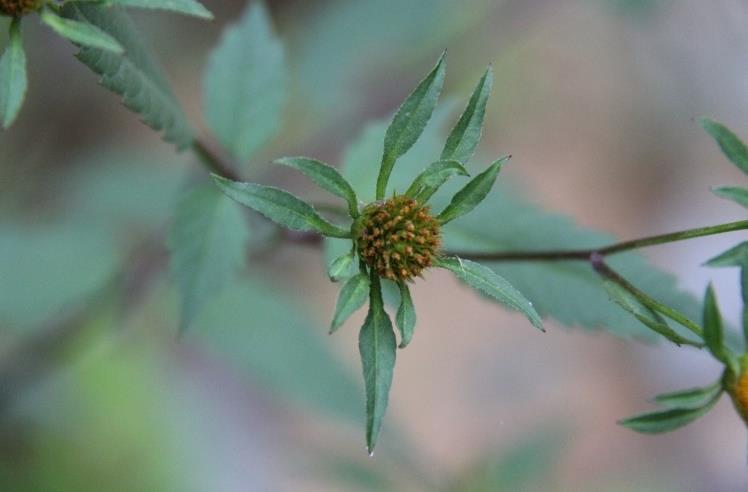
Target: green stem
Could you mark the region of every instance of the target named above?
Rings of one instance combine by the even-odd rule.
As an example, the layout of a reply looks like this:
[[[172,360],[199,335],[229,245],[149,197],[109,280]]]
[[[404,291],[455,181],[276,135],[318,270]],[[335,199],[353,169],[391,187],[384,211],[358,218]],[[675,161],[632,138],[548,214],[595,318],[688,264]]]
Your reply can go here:
[[[602,277],[614,282],[627,291],[643,305],[654,311],[659,313],[666,317],[671,319],[688,329],[703,340],[703,331],[701,327],[683,314],[676,310],[655,300],[637,288],[627,280],[605,263],[603,256],[595,252],[590,258],[590,262],[595,271]]]
[[[488,253],[461,251],[445,251],[444,254],[473,260],[496,261],[542,261],[589,260],[590,256],[596,253],[605,256],[645,247],[729,232],[748,229],[748,220],[744,220],[711,226],[696,228],[616,243],[601,248],[572,250],[525,251],[505,252],[486,252]]]
[[[201,140],[196,138],[193,142],[191,149],[200,159],[208,170],[222,177],[235,181],[242,181],[241,177],[236,170],[222,159],[214,152]]]

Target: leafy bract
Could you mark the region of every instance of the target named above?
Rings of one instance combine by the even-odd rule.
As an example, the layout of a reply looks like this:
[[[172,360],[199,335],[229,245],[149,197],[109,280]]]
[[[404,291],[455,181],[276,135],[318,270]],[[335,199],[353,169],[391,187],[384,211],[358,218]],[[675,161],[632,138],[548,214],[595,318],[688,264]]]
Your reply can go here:
[[[211,54],[204,76],[203,87],[203,98],[204,110],[208,124],[219,140],[241,161],[247,161],[257,149],[276,133],[279,127],[282,110],[287,96],[287,78],[282,42],[275,36],[269,16],[262,2],[252,2],[238,23],[226,29],[218,46]]]
[[[330,333],[334,333],[352,314],[363,306],[369,294],[370,286],[369,280],[367,275],[363,273],[359,273],[348,280],[343,286],[339,294],[334,315],[331,324]]]
[[[353,251],[351,251],[335,258],[329,263],[327,271],[331,281],[336,282],[348,277],[355,257]]]
[[[706,346],[715,358],[731,368],[734,374],[739,374],[739,368],[724,343],[724,329],[721,315],[712,285],[710,284],[705,292],[703,311],[703,319],[704,341]]]
[[[457,218],[470,212],[479,204],[484,200],[491,190],[503,165],[510,157],[506,156],[499,159],[493,163],[483,172],[476,176],[470,181],[460,190],[456,193],[449,204],[436,218],[441,224],[445,224]]]
[[[17,116],[23,103],[27,88],[26,57],[22,44],[20,19],[14,19],[10,25],[9,42],[0,60],[0,122],[3,128],[8,128],[13,122]]]
[[[453,160],[441,160],[433,163],[418,175],[405,193],[420,203],[424,203],[428,201],[433,194],[451,177],[457,175],[468,176],[467,172],[459,161]]]
[[[311,179],[322,188],[329,192],[342,198],[347,202],[350,216],[354,218],[358,216],[358,203],[355,192],[350,185],[340,174],[336,169],[329,165],[314,159],[302,157],[285,157],[276,160],[275,162],[298,170]]]
[[[619,424],[637,432],[648,434],[654,434],[672,431],[684,426],[694,421],[708,412],[717,402],[721,393],[718,392],[713,398],[702,405],[696,407],[674,408],[662,411],[643,414],[619,421]]]
[[[517,251],[599,247],[615,241],[612,236],[577,225],[567,217],[547,212],[519,197],[516,184],[499,182],[480,206],[443,229],[444,249],[476,252]],[[506,263],[480,261],[506,279],[527,297],[541,316],[550,317],[567,326],[585,328],[590,330],[605,329],[619,337],[652,340],[656,336],[627,313],[610,302],[600,277],[584,261],[531,263],[520,262]],[[655,268],[635,252],[609,257],[608,264],[625,277],[636,279],[637,287],[660,302],[678,309],[690,319],[698,319],[701,314],[699,300],[677,288],[674,277]],[[376,182],[377,170],[370,162],[376,162],[387,123],[381,121],[365,127],[360,136],[346,149],[342,172],[364,200],[375,198],[364,194]],[[440,151],[444,141],[440,131],[449,112],[440,107],[435,113],[432,121],[417,144],[400,160],[391,178],[391,184],[398,189],[406,189],[415,176],[422,170],[424,162],[431,162]],[[449,180],[431,199],[432,209],[446,205],[459,184]]]
[[[748,174],[748,147],[730,130],[722,124],[708,118],[699,118],[699,123],[717,143],[724,154],[729,160],[745,173]]]
[[[214,181],[220,190],[229,197],[239,203],[251,208],[276,223],[290,229],[305,231],[314,231],[329,237],[350,238],[350,232],[328,222],[317,213],[312,206],[303,201],[286,191],[273,187],[252,183],[246,183],[236,182],[213,174]]]
[[[163,131],[163,138],[174,145],[179,149],[183,149],[192,144],[193,132],[183,112],[161,70],[151,56],[140,35],[125,12],[119,8],[79,2],[69,2],[64,5],[62,10],[64,17],[81,21],[95,26],[115,39],[126,50],[121,55],[93,47],[82,47],[76,57],[101,77],[100,83],[109,90],[121,96],[125,106],[139,115],[144,123],[157,131]]]
[[[716,187],[711,190],[716,195],[722,198],[728,199],[733,201],[744,207],[748,208],[748,189],[740,187],[730,187],[725,186],[721,187]]]
[[[702,387],[692,388],[669,393],[660,394],[654,398],[654,402],[662,406],[673,408],[700,408],[719,395],[723,391],[721,382],[718,381],[708,386]]]
[[[205,303],[218,294],[245,263],[248,233],[245,220],[237,204],[218,191],[216,187],[208,184],[191,191],[178,204],[169,235],[168,245],[171,255],[170,268],[180,290],[181,304],[180,331],[188,328]]]
[[[378,200],[384,198],[391,173],[396,161],[410,149],[420,137],[432,115],[437,103],[445,78],[445,52],[441,56],[433,69],[419,84],[416,88],[406,99],[397,111],[384,136],[384,148],[376,188],[376,196]]]
[[[452,271],[457,277],[475,289],[507,306],[524,314],[535,327],[544,332],[542,320],[528,300],[506,280],[487,267],[469,260],[454,258],[442,258],[437,261],[436,265]]]
[[[400,292],[400,303],[396,315],[396,323],[401,336],[401,342],[398,348],[405,348],[410,342],[413,336],[416,319],[416,314],[409,288],[405,283],[401,282],[398,285]]]
[[[748,268],[748,241],[744,241],[736,246],[707,261],[705,265],[712,267],[741,267]]]
[[[78,21],[71,19],[62,18],[48,8],[44,8],[41,12],[41,20],[47,25],[60,35],[78,45],[109,51],[116,54],[121,54],[124,50],[118,41],[108,34],[97,27],[90,24],[84,21]]]
[[[212,13],[204,7],[201,3],[196,0],[101,0],[103,2],[130,7],[149,9],[155,9],[171,11],[193,16],[206,19],[213,19]]]
[[[363,369],[366,397],[366,443],[368,451],[372,455],[378,437],[384,415],[387,408],[396,355],[396,341],[391,321],[384,309],[379,278],[375,274],[371,274],[371,281],[369,311],[359,334],[359,348]]]
[[[493,74],[490,66],[477,85],[466,108],[447,139],[440,158],[444,160],[452,159],[466,164],[472,156],[476,149],[481,137],[487,102],[490,95],[493,83]]]

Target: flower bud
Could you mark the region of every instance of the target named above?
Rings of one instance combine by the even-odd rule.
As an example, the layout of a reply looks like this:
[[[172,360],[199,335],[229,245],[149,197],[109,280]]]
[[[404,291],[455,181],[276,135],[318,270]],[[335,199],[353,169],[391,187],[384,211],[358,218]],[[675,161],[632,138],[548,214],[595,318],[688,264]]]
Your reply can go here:
[[[0,0],[0,14],[12,17],[19,17],[39,9],[42,3],[42,0]]]

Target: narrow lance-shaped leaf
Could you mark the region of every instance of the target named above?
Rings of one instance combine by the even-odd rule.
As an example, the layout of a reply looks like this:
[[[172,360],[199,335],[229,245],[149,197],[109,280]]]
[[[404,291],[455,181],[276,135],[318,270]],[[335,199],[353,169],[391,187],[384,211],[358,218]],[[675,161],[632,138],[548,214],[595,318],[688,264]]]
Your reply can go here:
[[[174,144],[179,149],[183,149],[192,144],[193,138],[192,130],[166,79],[126,13],[120,8],[80,2],[66,2],[62,9],[63,16],[92,24],[113,37],[126,51],[121,55],[96,48],[82,47],[77,55],[78,59],[101,77],[100,83],[111,91],[121,96],[126,107],[140,115],[143,122],[156,131],[163,131],[165,140]]]
[[[502,303],[507,306],[524,314],[533,325],[541,331],[545,331],[540,317],[530,302],[517,290],[503,278],[490,269],[478,263],[463,259],[455,258],[441,258],[436,261],[436,266],[452,271],[460,279],[472,287]]]
[[[467,106],[460,118],[448,137],[441,155],[441,160],[453,159],[466,164],[472,156],[481,138],[487,102],[490,95],[493,83],[493,74],[490,65],[474,90]]]
[[[240,160],[246,162],[258,148],[275,135],[280,126],[281,116],[287,97],[287,75],[283,45],[274,32],[271,19],[262,1],[252,1],[237,23],[226,28],[219,44],[211,54],[203,79],[203,104],[207,122],[218,139]]]
[[[358,201],[355,193],[350,185],[335,168],[327,164],[317,160],[303,157],[285,157],[276,160],[275,163],[291,167],[298,170],[311,179],[319,186],[329,192],[346,200],[349,210],[349,214],[354,218],[358,216]]]
[[[247,239],[248,235],[247,226],[239,206],[209,183],[190,192],[179,202],[169,234],[168,245],[171,254],[170,263],[171,271],[179,288],[181,303],[180,331],[187,329],[206,303],[216,297],[245,264]]]
[[[741,267],[740,280],[741,278],[741,293],[743,305],[742,321],[744,338],[748,344],[748,265]]]
[[[368,277],[365,273],[359,273],[347,281],[343,286],[339,294],[333,319],[331,323],[330,334],[334,333],[353,313],[362,307],[369,295],[370,285]]]
[[[474,178],[455,194],[450,203],[436,218],[441,224],[445,224],[457,218],[470,212],[479,204],[483,201],[491,190],[503,165],[510,157],[506,156],[497,160],[488,167],[485,171]]]
[[[724,331],[722,319],[717,303],[715,294],[711,283],[707,289],[704,297],[703,318],[704,340],[707,347],[714,357],[729,367],[735,375],[739,373],[739,369],[736,362],[727,349],[724,344]]]
[[[748,267],[748,241],[744,241],[736,246],[712,258],[704,264],[711,267]]]
[[[739,187],[717,187],[712,189],[712,192],[716,195],[722,198],[728,199],[733,201],[744,207],[748,208],[748,189]]]
[[[3,128],[7,128],[13,123],[19,112],[26,94],[27,86],[26,57],[22,43],[20,18],[15,18],[10,22],[9,43],[0,60],[0,120]]]
[[[362,362],[366,396],[366,442],[369,453],[372,454],[381,428],[382,422],[388,403],[396,355],[396,339],[390,319],[384,308],[379,277],[372,271],[371,278],[370,301],[368,314],[359,334],[359,349]]]
[[[631,314],[644,325],[679,346],[685,344],[699,347],[703,346],[700,342],[691,340],[681,335],[671,328],[660,314],[639,303],[633,296],[620,286],[614,282],[608,280],[604,282],[604,286],[615,303]]]
[[[47,25],[60,35],[78,45],[97,48],[117,54],[121,54],[124,50],[118,41],[108,34],[97,27],[84,21],[79,21],[60,17],[49,8],[44,8],[41,13],[41,20]]]
[[[412,339],[416,322],[416,314],[409,288],[403,281],[398,284],[400,295],[400,304],[396,316],[396,323],[400,332],[401,340],[399,348],[404,348],[409,344]]]
[[[327,272],[331,281],[335,282],[348,277],[355,255],[352,251],[333,259],[328,266]]]
[[[705,414],[715,405],[721,393],[717,393],[712,399],[707,401],[703,406],[692,408],[676,408],[663,411],[644,414],[625,419],[618,422],[621,425],[637,432],[648,434],[654,434],[672,431],[688,424],[694,421]]]
[[[426,203],[433,194],[451,177],[457,175],[468,176],[468,173],[460,162],[453,160],[440,160],[431,164],[417,176],[406,192],[406,194],[420,203]]]
[[[317,213],[312,206],[286,191],[273,187],[252,183],[237,182],[212,174],[214,181],[221,191],[233,200],[258,212],[274,222],[290,229],[304,231],[314,231],[329,237],[350,238],[350,232],[328,222]]]
[[[385,134],[383,154],[376,187],[376,196],[378,200],[384,198],[390,175],[397,159],[408,151],[419,138],[431,117],[444,83],[445,73],[445,51],[439,59],[436,65],[427,76],[406,99],[400,107],[394,117]]]
[[[200,3],[196,0],[102,0],[108,3],[131,7],[149,9],[156,9],[176,12],[205,19],[213,19],[213,14]]]
[[[721,381],[717,381],[709,386],[693,388],[669,393],[661,394],[655,397],[654,402],[660,405],[672,408],[679,408],[683,409],[694,408],[698,408],[702,407],[719,395],[723,391]]]
[[[700,118],[699,123],[716,141],[724,154],[729,160],[745,173],[748,174],[748,147],[730,130],[722,124],[708,118]]]

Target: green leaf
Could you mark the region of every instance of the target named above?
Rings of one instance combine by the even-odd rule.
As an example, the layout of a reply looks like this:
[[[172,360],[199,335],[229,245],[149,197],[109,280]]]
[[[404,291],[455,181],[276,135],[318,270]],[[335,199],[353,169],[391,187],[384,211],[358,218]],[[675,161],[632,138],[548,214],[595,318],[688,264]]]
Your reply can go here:
[[[577,224],[570,218],[543,210],[525,199],[518,184],[511,182],[498,182],[495,192],[489,194],[483,205],[442,230],[443,250],[474,252],[521,251],[600,247],[616,240],[613,236]],[[654,340],[660,338],[634,318],[611,302],[600,278],[585,262],[490,262],[483,260],[484,264],[506,279],[529,298],[541,316],[553,318],[567,327],[581,327],[591,331],[604,329],[617,336],[631,340]],[[635,252],[610,257],[609,264],[624,277],[636,279],[637,287],[659,301],[676,309],[692,320],[701,317],[701,301],[678,287],[675,277],[653,266]],[[366,192],[375,188],[378,171],[371,163],[380,157],[382,139],[387,128],[388,121],[379,121],[365,127],[360,136],[345,151],[341,171],[364,200],[372,200],[375,196]],[[434,113],[433,120],[415,146],[400,160],[391,180],[391,186],[406,190],[413,179],[442,147],[444,138],[438,133],[450,114],[449,104],[442,104]],[[431,198],[432,208],[439,210],[447,204],[451,195],[461,186],[457,180],[450,180]],[[347,249],[338,249],[340,255]]]
[[[100,83],[109,90],[121,96],[126,107],[140,115],[143,122],[156,131],[163,131],[165,140],[175,145],[179,149],[183,149],[191,145],[193,138],[192,130],[167,81],[126,13],[117,7],[110,8],[78,2],[74,3],[69,2],[64,5],[62,10],[64,17],[74,19],[94,25],[110,35],[126,50],[122,55],[95,48],[83,47],[77,55],[78,59],[101,77]]]
[[[280,126],[281,114],[287,98],[287,81],[283,45],[275,34],[268,14],[262,2],[252,2],[238,22],[226,29],[217,48],[211,53],[203,81],[203,105],[208,124],[220,141],[241,161],[247,161],[257,149],[275,135]]]
[[[390,319],[384,309],[379,280],[375,273],[371,274],[370,302],[368,314],[359,334],[359,348],[363,369],[366,397],[366,442],[369,453],[373,455],[374,450],[388,402],[396,355],[396,339]]]
[[[108,3],[131,7],[149,9],[157,9],[171,11],[180,13],[205,19],[213,19],[213,14],[200,3],[196,0],[102,0]]]
[[[350,238],[350,232],[328,222],[317,213],[312,206],[303,201],[286,191],[273,187],[252,183],[235,182],[213,174],[213,180],[222,192],[239,203],[253,209],[274,222],[290,229],[304,231],[314,231],[329,237]]]
[[[400,304],[396,314],[396,323],[400,333],[401,341],[399,348],[405,348],[410,342],[413,336],[416,319],[416,314],[409,288],[405,283],[401,282],[398,285],[400,293]]]
[[[703,311],[703,319],[704,341],[711,354],[718,360],[722,362],[733,370],[733,374],[739,374],[739,368],[724,343],[724,331],[722,319],[712,285],[710,284],[705,292]]]
[[[466,164],[472,156],[481,138],[487,101],[490,95],[493,83],[493,74],[490,66],[481,78],[472,95],[466,108],[448,137],[441,155],[441,160],[456,160]]]
[[[468,213],[484,200],[491,190],[503,165],[510,157],[506,156],[497,160],[488,167],[485,171],[478,175],[469,182],[459,191],[455,194],[450,203],[436,218],[441,224],[445,224],[459,217]]]
[[[80,46],[96,48],[118,54],[123,53],[124,49],[117,40],[97,27],[90,24],[84,21],[77,21],[60,17],[49,8],[44,8],[41,12],[41,20],[61,36]]]
[[[329,192],[346,200],[348,205],[350,215],[354,218],[358,216],[358,201],[355,193],[350,185],[335,168],[327,164],[314,159],[302,157],[285,157],[276,160],[275,163],[291,167],[298,170],[311,179],[319,186]]]
[[[741,295],[743,304],[742,323],[744,341],[748,344],[748,266],[742,266],[740,275],[741,287]]]
[[[397,159],[407,152],[416,142],[424,130],[433,113],[443,86],[445,75],[445,51],[440,57],[436,65],[426,77],[406,99],[396,113],[384,137],[384,149],[376,189],[376,196],[378,200],[384,198],[391,173]]]
[[[335,258],[329,263],[327,271],[329,277],[331,281],[336,282],[348,277],[355,257],[354,252],[351,251]]]
[[[10,26],[9,43],[0,60],[0,122],[3,128],[9,128],[17,116],[23,103],[27,88],[26,57],[22,44],[21,27],[20,17],[12,20]]]
[[[716,195],[722,198],[728,199],[733,201],[744,207],[748,208],[748,189],[740,187],[717,187],[712,189],[712,192]]]
[[[658,395],[654,398],[654,402],[660,405],[671,408],[692,409],[702,407],[715,398],[723,391],[721,380],[705,387],[699,387],[668,393]]]
[[[364,273],[359,273],[348,280],[343,286],[339,294],[333,319],[331,325],[330,334],[334,333],[353,313],[362,307],[369,295],[370,286],[368,276]]]
[[[472,287],[504,304],[509,307],[518,311],[525,315],[532,325],[545,332],[541,318],[527,299],[507,281],[488,268],[478,263],[468,260],[456,258],[442,258],[437,260],[436,265],[451,271],[460,279]]]
[[[748,267],[748,241],[745,241],[713,258],[712,258],[704,264],[711,267]]]
[[[699,118],[699,123],[712,137],[718,144],[725,156],[734,164],[745,173],[748,174],[748,147],[730,130],[721,124],[708,118]]]
[[[681,335],[670,327],[662,316],[656,312],[638,302],[631,294],[616,283],[606,279],[604,286],[615,303],[631,314],[644,325],[679,346],[684,344],[701,347],[701,343],[697,341],[693,341],[688,338]]]
[[[467,176],[469,175],[460,162],[453,160],[441,160],[433,163],[418,175],[405,193],[420,203],[426,203],[437,190],[451,177],[456,175]]]
[[[637,432],[648,434],[662,433],[672,431],[684,426],[694,421],[708,412],[717,402],[721,393],[717,393],[712,399],[708,401],[702,406],[691,408],[674,408],[663,411],[643,414],[622,420],[618,422],[621,425]]]
[[[248,234],[246,222],[238,205],[222,194],[213,185],[199,187],[187,194],[178,205],[169,234],[168,245],[171,255],[170,268],[179,288],[181,300],[181,310],[180,331],[187,329],[206,302],[218,295],[235,274],[244,267],[245,263]]]

